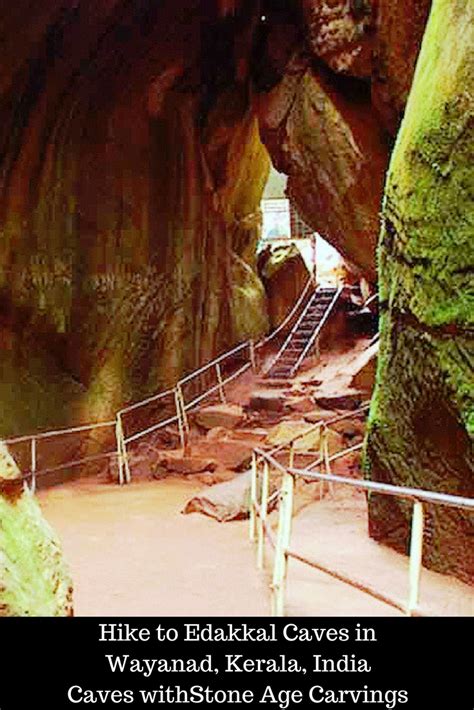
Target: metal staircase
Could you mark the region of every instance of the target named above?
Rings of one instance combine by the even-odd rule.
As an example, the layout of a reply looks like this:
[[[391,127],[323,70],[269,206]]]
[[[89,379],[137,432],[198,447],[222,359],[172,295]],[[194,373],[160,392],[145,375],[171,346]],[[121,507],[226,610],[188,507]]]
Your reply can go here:
[[[309,354],[319,335],[334,308],[343,288],[344,287],[320,287],[314,291],[299,318],[280,349],[264,372],[264,377],[274,379],[289,379],[295,375],[305,357]]]

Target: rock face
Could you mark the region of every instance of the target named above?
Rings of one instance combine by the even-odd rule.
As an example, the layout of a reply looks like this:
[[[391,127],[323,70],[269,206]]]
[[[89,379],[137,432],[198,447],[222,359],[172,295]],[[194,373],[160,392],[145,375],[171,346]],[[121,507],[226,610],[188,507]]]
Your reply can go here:
[[[293,244],[289,246],[282,246],[272,249],[266,249],[259,255],[258,264],[258,269],[266,291],[270,324],[272,328],[278,327],[286,317],[298,299],[307,282],[310,275],[305,263],[297,247]]]
[[[397,130],[408,93],[430,3],[426,0],[398,3],[370,0],[300,0],[303,22],[296,32],[287,32],[283,38],[270,28],[267,34],[258,77],[264,90],[258,95],[258,112],[263,139],[277,168],[288,174],[288,192],[305,221],[337,247],[355,271],[375,281],[375,250],[379,228],[379,210],[392,139]],[[301,31],[306,39],[306,52],[301,52]],[[288,23],[299,21],[289,16]]]
[[[3,59],[0,80],[0,218],[2,233],[0,245],[0,328],[4,333],[0,347],[0,368],[7,373],[0,384],[2,411],[0,435],[107,417],[120,403],[155,391],[238,341],[267,330],[265,295],[254,266],[260,219],[259,204],[269,167],[269,158],[260,141],[248,91],[248,60],[252,37],[253,8],[239,10],[239,18],[218,3],[193,11],[193,3],[102,2],[57,3],[51,0],[34,12],[22,11],[22,1],[13,12],[6,12],[1,34]]]
[[[0,366],[5,374],[0,384],[0,435],[104,418],[124,402],[150,394],[236,342],[262,334],[268,327],[265,293],[256,271],[255,254],[261,219],[259,205],[269,166],[267,147],[276,166],[289,174],[288,191],[305,220],[326,236],[361,273],[374,281],[379,204],[390,145],[407,93],[429,3],[412,0],[399,9],[387,0],[302,0],[298,3],[216,2],[199,6],[189,0],[178,4],[120,0],[64,3],[47,0],[34,13],[24,0],[19,0],[13,12],[7,12],[0,33],[4,60],[0,74]]]
[[[472,273],[474,258],[471,224],[474,218],[472,156],[474,133],[472,120],[474,61],[472,51],[474,36],[474,7],[470,0],[435,0],[424,40],[412,91],[391,163],[385,196],[380,251],[381,340],[376,389],[371,410],[366,456],[367,473],[372,479],[474,497],[473,437],[474,423],[473,358],[474,354]],[[468,581],[474,581],[474,515],[453,509],[429,506],[423,561],[441,572],[453,573]],[[373,537],[405,551],[409,529],[411,506],[385,497],[370,497],[370,531]]]
[[[379,341],[371,345],[359,356],[355,365],[356,369],[350,384],[354,388],[368,393],[372,393],[375,383],[376,367],[379,348]]]
[[[63,560],[59,544],[54,534],[42,516],[38,503],[30,492],[22,489],[22,484],[15,489],[9,488],[7,482],[11,482],[20,476],[20,472],[4,445],[0,445],[0,616],[72,616],[72,584]]]

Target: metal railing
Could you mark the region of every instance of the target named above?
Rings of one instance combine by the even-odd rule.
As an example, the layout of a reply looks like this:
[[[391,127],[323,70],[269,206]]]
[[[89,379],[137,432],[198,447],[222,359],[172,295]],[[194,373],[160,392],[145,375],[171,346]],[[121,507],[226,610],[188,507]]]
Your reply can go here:
[[[270,342],[286,328],[301,307],[311,288],[315,289],[316,285],[313,276],[310,276],[307,281],[303,290],[300,296],[288,314],[279,326],[266,337],[257,344],[255,348],[259,349],[266,345]]]
[[[301,469],[294,467],[294,445],[291,441],[289,465],[285,465],[275,459],[274,454],[256,448],[253,453],[250,498],[249,537],[257,546],[257,566],[262,569],[264,562],[266,540],[274,549],[272,584],[272,616],[284,616],[288,560],[292,558],[355,588],[409,616],[422,616],[419,600],[424,528],[424,504],[441,505],[474,511],[474,499],[417,489],[335,475],[331,473],[330,463],[362,448],[362,443],[329,456],[326,444],[322,454],[312,467]],[[408,597],[406,603],[392,597],[359,580],[355,579],[316,560],[308,558],[291,548],[291,537],[294,508],[294,486],[296,478],[301,478],[308,482],[319,482],[322,486],[339,484],[367,492],[390,496],[412,501],[413,508],[410,545],[408,583]],[[269,503],[275,496],[269,497],[270,476],[272,468],[281,475],[281,484],[277,493],[279,501],[279,515],[276,537],[268,521]],[[312,468],[324,462],[326,473],[316,472]]]
[[[107,421],[38,433],[33,435],[14,437],[2,440],[2,443],[10,447],[20,444],[29,444],[29,467],[28,472],[20,477],[20,480],[29,481],[32,492],[35,492],[37,485],[37,479],[42,476],[82,465],[88,463],[96,462],[114,457],[116,454],[115,450],[86,456],[76,459],[69,460],[63,463],[38,469],[38,462],[41,451],[40,446],[41,442],[52,439],[69,435],[108,429],[114,432],[115,421]]]
[[[121,409],[117,412],[114,421],[93,423],[34,434],[0,440],[6,445],[29,444],[29,458],[27,473],[16,480],[31,480],[31,490],[35,492],[38,478],[49,473],[104,460],[116,458],[118,466],[118,483],[122,485],[131,481],[131,471],[127,446],[159,430],[176,424],[181,446],[186,446],[190,429],[188,414],[205,400],[216,395],[221,402],[226,402],[225,386],[250,369],[257,372],[257,351],[273,340],[286,326],[295,315],[315,282],[310,276],[298,300],[280,326],[268,336],[256,343],[252,340],[244,342],[179,380],[173,388],[158,393]],[[57,465],[38,468],[38,452],[39,442],[46,439],[66,436],[108,428],[112,431],[115,439],[114,450],[70,460]],[[158,416],[154,410],[152,417],[153,423],[137,431],[127,432],[127,417],[131,414],[145,409],[151,405],[162,411]],[[208,375],[215,377],[214,382],[203,382]],[[238,362],[238,367],[234,370],[229,367],[234,362]]]
[[[311,336],[309,340],[291,371],[292,377],[297,372],[304,359],[317,342],[323,328],[327,322],[343,290],[343,285],[339,285],[337,290],[332,300],[326,310],[323,317]]]
[[[222,403],[227,401],[225,387],[245,372],[255,367],[255,344],[251,341],[247,341],[220,356],[178,381],[174,388],[156,394],[121,409],[117,412],[114,420],[88,424],[28,435],[3,439],[2,443],[10,447],[26,444],[29,448],[27,473],[14,480],[30,482],[30,489],[35,493],[37,485],[37,479],[48,474],[116,457],[118,467],[118,484],[130,483],[132,477],[128,453],[129,445],[159,430],[176,424],[182,448],[186,446],[190,429],[188,414],[192,411],[203,401],[216,393]],[[40,441],[89,432],[109,429],[115,440],[114,450],[67,460],[57,465],[38,467]],[[155,405],[153,424],[132,432],[127,431],[127,416],[145,408]],[[215,374],[216,382],[209,386],[199,387],[200,379],[210,373]],[[191,397],[186,397],[185,387],[197,382],[198,388]],[[235,361],[239,365],[235,370],[231,366]],[[156,408],[163,410],[161,414],[156,415]],[[242,366],[241,359],[246,360]]]
[[[311,336],[295,364],[291,370],[291,376],[295,375],[304,359],[312,349],[317,342],[322,330],[334,308],[345,286],[339,284],[333,298],[328,305],[323,317]],[[301,322],[304,318],[312,302],[311,298],[306,304],[300,315],[276,354],[271,360],[264,370],[264,374],[268,374],[284,352],[295,334]],[[306,295],[307,291],[314,282],[310,279],[307,284],[304,294]],[[302,303],[304,299],[300,298],[297,304],[298,308]],[[313,295],[314,297],[320,289],[315,287]],[[295,307],[290,315],[295,315],[298,309]],[[291,319],[287,318],[286,323]]]

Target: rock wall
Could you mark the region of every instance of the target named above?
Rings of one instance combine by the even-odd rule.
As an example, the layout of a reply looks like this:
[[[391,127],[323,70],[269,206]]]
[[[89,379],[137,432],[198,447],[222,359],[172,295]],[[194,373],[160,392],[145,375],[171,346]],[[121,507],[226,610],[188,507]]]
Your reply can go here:
[[[473,330],[474,298],[472,275],[474,256],[472,226],[474,217],[473,186],[473,162],[474,60],[472,49],[474,38],[474,6],[471,0],[435,0],[423,44],[410,97],[390,166],[385,195],[379,257],[380,269],[381,340],[376,389],[372,405],[366,455],[368,474],[374,479],[474,498],[474,401],[473,378],[474,344]],[[429,506],[427,513],[427,527],[424,563],[440,571],[453,573],[470,582],[474,581],[474,515],[453,509]],[[370,531],[372,536],[405,551],[409,532],[411,505],[378,495],[370,498]]]
[[[0,227],[0,365],[1,435],[104,418],[123,402],[136,399],[171,383],[184,373],[244,338],[261,335],[268,328],[264,292],[255,270],[255,249],[259,226],[259,204],[270,161],[261,143],[250,100],[247,61],[251,44],[254,8],[214,3],[189,4],[136,2],[58,3],[50,0],[34,11],[22,1],[6,11],[1,45],[5,47],[0,86]]]
[[[308,281],[310,274],[304,260],[296,246],[293,244],[289,246],[280,246],[273,249],[269,247],[259,254],[258,265],[258,270],[265,288],[267,299],[271,329],[277,328],[285,319],[300,296]]]
[[[375,252],[379,229],[379,215],[385,175],[391,149],[407,97],[430,3],[426,0],[400,3],[370,0],[299,0],[299,14],[284,13],[279,22],[293,28],[282,34],[270,26],[262,43],[262,57],[256,68],[256,80],[261,89],[258,98],[258,112],[263,139],[277,168],[288,174],[288,192],[306,222],[319,232],[342,253],[354,271],[376,282]]]

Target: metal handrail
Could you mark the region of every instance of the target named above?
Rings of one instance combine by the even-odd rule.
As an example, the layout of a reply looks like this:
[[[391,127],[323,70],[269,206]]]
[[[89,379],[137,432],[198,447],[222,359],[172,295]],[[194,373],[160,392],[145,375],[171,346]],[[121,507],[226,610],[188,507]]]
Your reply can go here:
[[[249,369],[255,367],[255,350],[261,347],[274,338],[292,318],[304,300],[310,287],[314,282],[313,277],[310,276],[297,302],[280,326],[272,334],[256,344],[252,340],[242,343],[186,376],[177,382],[174,388],[153,395],[118,410],[114,421],[100,422],[16,437],[0,440],[0,442],[8,445],[30,441],[31,454],[32,490],[35,490],[36,479],[42,472],[37,470],[37,445],[39,441],[44,439],[103,428],[115,427],[115,433],[117,441],[117,450],[116,455],[119,462],[119,483],[129,482],[131,478],[130,469],[127,456],[127,445],[159,429],[177,422],[183,445],[185,441],[185,434],[189,427],[186,418],[186,412],[195,407],[212,392],[218,390],[222,394],[224,385],[235,379]],[[126,414],[169,396],[175,397],[176,415],[165,419],[145,429],[126,438],[123,429],[123,418]],[[213,367],[217,369],[219,383],[194,399],[189,403],[185,404],[181,389],[183,385],[207,371]],[[226,378],[222,378],[219,366],[222,362],[249,347],[250,361],[234,373]],[[69,465],[77,465],[81,462],[85,463],[91,459],[85,458],[81,460],[62,464],[65,469]]]
[[[270,363],[264,370],[264,374],[268,374],[268,373],[276,363],[290,342],[293,336],[297,330],[300,324],[304,318],[307,312],[311,306],[313,300],[320,289],[318,286],[315,290],[296,322],[276,354],[272,359]]]
[[[296,363],[291,370],[291,377],[296,373],[307,354],[311,349],[322,330],[334,308],[344,288],[344,285],[339,285],[337,290],[331,302],[325,312],[323,317],[315,330],[311,336]]]
[[[315,285],[313,276],[310,276],[307,281],[305,286],[300,296],[290,312],[278,327],[269,335],[257,344],[256,347],[258,349],[262,347],[275,338],[278,333],[285,328],[294,316],[303,302],[311,286]]]
[[[181,386],[185,384],[201,374],[202,374],[213,367],[217,364],[219,364],[233,355],[242,350],[250,346],[249,340],[245,342],[240,344],[231,350],[221,355],[210,362],[197,369],[178,381]]]
[[[409,487],[399,486],[362,479],[355,479],[338,475],[311,472],[307,469],[301,469],[282,465],[267,452],[256,448],[256,453],[267,460],[283,473],[287,472],[296,477],[303,477],[307,480],[325,481],[343,484],[369,492],[373,492],[394,497],[400,497],[414,501],[418,500],[423,502],[470,510],[474,511],[474,498],[470,498]],[[349,448],[334,455],[333,460],[349,453]],[[351,451],[355,448],[350,446]]]
[[[364,404],[356,410],[352,410],[344,414],[336,415],[332,418],[328,420],[321,419],[312,426],[304,431],[297,434],[284,443],[279,445],[268,453],[273,456],[281,451],[286,449],[300,439],[305,437],[322,427],[326,427],[344,420],[358,415],[358,414],[367,412],[370,406],[370,402]]]
[[[272,536],[271,543],[275,550],[272,589],[272,613],[277,616],[282,616],[284,612],[288,559],[292,558],[321,571],[377,599],[410,616],[424,615],[419,607],[420,577],[421,579],[424,523],[424,505],[429,504],[474,511],[474,498],[470,498],[420,489],[364,480],[359,480],[330,473],[328,463],[344,456],[363,446],[360,444],[337,453],[331,457],[324,455],[318,464],[325,463],[327,467],[326,473],[317,473],[308,468],[301,469],[293,466],[293,456],[290,457],[290,465],[284,466],[270,454],[258,448],[253,451],[252,464],[249,537],[253,541],[257,541],[257,565],[261,568],[263,564],[265,539],[269,539],[267,522],[269,477],[270,467],[274,468],[283,475],[279,493],[280,501],[279,519],[276,544]],[[366,583],[351,577],[315,560],[305,557],[291,548],[291,525],[293,514],[293,498],[294,482],[298,476],[307,482],[314,481],[332,484],[341,484],[367,492],[405,499],[414,503],[409,560],[409,585],[408,600],[405,604],[375,589]],[[261,502],[258,501],[259,462],[264,464],[262,481]]]
[[[174,391],[172,388],[167,390],[159,393],[121,409],[116,413],[123,415],[153,402],[158,401],[168,396],[173,395]]]
[[[6,439],[2,439],[0,442],[7,445],[29,441],[34,438],[37,440],[55,437],[71,433],[77,433],[95,429],[112,427],[115,425],[115,421],[108,421],[106,422],[99,422],[67,428],[42,432],[35,434],[27,435]]]

